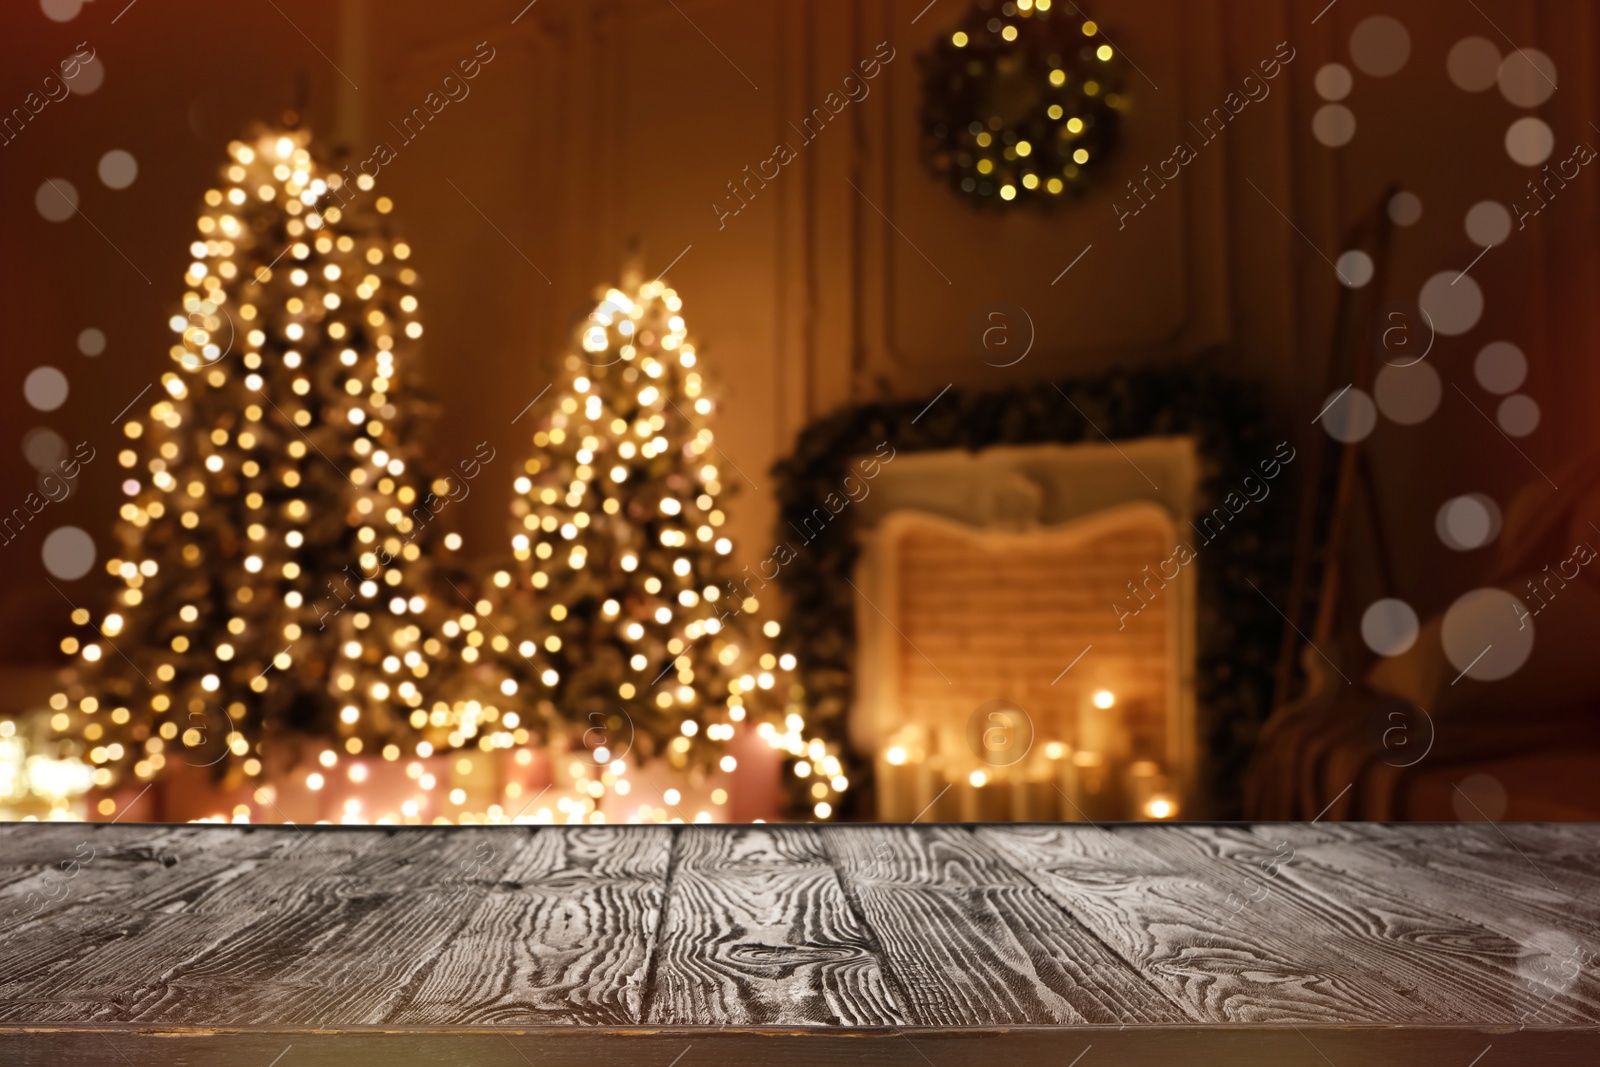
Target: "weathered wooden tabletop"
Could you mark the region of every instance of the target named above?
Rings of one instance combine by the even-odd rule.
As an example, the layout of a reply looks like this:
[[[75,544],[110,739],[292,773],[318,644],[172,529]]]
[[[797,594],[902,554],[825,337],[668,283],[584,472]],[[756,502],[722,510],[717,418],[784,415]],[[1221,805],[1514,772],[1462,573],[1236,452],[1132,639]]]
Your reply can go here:
[[[431,1064],[896,1064],[994,1067],[997,1056],[1060,1067],[1126,1064],[1437,1065],[1600,1064],[1600,826],[1332,824],[538,828],[342,828],[11,824],[0,827],[0,1064]]]

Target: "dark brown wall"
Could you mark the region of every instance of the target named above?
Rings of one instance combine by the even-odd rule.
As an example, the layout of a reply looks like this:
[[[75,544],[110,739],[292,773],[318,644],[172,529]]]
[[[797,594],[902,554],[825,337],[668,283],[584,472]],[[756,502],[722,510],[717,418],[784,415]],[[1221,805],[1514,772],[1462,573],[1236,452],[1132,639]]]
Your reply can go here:
[[[1341,0],[1312,24],[1319,3],[1104,0],[1088,6],[1134,63],[1125,139],[1100,190],[1054,215],[973,213],[923,171],[917,156],[918,52],[960,18],[965,1],[540,0],[512,23],[523,3],[303,2],[244,4],[100,0],[59,25],[22,0],[8,8],[0,48],[0,105],[18,103],[79,40],[92,43],[107,73],[98,92],[51,105],[0,154],[0,508],[21,500],[35,480],[19,449],[24,432],[41,424],[101,449],[76,498],[54,506],[0,555],[0,640],[11,663],[39,663],[67,622],[65,602],[91,596],[94,577],[51,590],[38,560],[46,530],[71,521],[104,538],[116,497],[112,418],[164,364],[165,320],[177,296],[196,204],[231,137],[294,102],[303,82],[311,125],[367,154],[379,138],[399,147],[379,177],[416,252],[428,329],[426,378],[442,406],[432,451],[446,465],[486,438],[502,453],[455,518],[473,546],[499,543],[511,474],[528,436],[512,419],[549,382],[573,321],[638,239],[647,271],[670,270],[724,396],[718,442],[746,476],[735,530],[750,560],[764,556],[774,513],[768,468],[809,420],[847,402],[881,395],[930,396],[947,384],[980,389],[1231,345],[1231,371],[1265,383],[1285,431],[1305,436],[1322,401],[1340,232],[1393,181],[1423,196],[1423,221],[1397,237],[1392,292],[1411,298],[1428,275],[1472,260],[1461,217],[1478,199],[1512,200],[1528,176],[1501,148],[1505,127],[1523,112],[1491,92],[1469,97],[1444,76],[1447,49],[1469,34],[1541,48],[1557,61],[1561,88],[1541,110],[1562,148],[1583,137],[1593,141],[1595,18],[1582,3]],[[1371,443],[1404,595],[1431,609],[1485,563],[1438,547],[1432,513],[1449,494],[1480,489],[1504,501],[1512,487],[1594,444],[1587,399],[1597,390],[1594,234],[1600,177],[1586,174],[1542,218],[1473,268],[1488,303],[1480,326],[1436,349],[1447,392],[1439,413],[1419,427],[1380,426]],[[1284,74],[1141,215],[1120,231],[1111,204],[1123,180],[1169,154],[1190,120],[1211,109],[1283,40],[1297,52]],[[1407,67],[1382,81],[1356,74],[1357,139],[1335,151],[1311,137],[1317,67],[1349,60],[1350,29],[1374,12],[1398,14],[1412,34]],[[1449,383],[1480,399],[1470,361],[1484,342],[1510,338],[1528,351],[1545,424],[1515,452]],[[1008,371],[984,366],[967,339],[971,318],[1000,299],[1026,307],[1038,330],[1033,354]],[[790,128],[884,40],[896,51],[867,96],[804,148]],[[497,56],[414,143],[401,146],[392,126],[483,40]],[[794,140],[800,156],[721,229],[712,202],[781,139]],[[66,370],[73,392],[63,409],[43,415],[22,402],[21,380],[40,363]],[[81,193],[80,217],[50,224],[32,206],[43,179],[69,178]],[[112,192],[95,179],[96,160],[112,147],[133,152],[141,171],[132,188]],[[73,339],[91,325],[111,339],[100,358],[80,356]]]

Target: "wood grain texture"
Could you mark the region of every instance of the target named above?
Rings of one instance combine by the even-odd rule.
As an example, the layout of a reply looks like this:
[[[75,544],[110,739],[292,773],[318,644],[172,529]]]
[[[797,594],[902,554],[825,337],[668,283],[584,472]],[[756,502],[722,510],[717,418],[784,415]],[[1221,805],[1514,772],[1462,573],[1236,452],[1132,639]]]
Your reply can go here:
[[[1331,827],[1341,838],[1387,852],[1406,867],[1447,868],[1458,876],[1496,887],[1502,893],[1520,895],[1542,885],[1556,897],[1572,899],[1590,909],[1588,913],[1600,919],[1600,853],[1586,825],[1472,823],[1433,825],[1386,824]]]
[[[1584,1020],[1600,1015],[1600,893],[1600,879],[1576,875],[1562,857],[1564,852],[1580,865],[1588,856],[1568,849],[1582,841],[1540,834],[1528,835],[1522,827],[1452,827],[1450,834],[1416,835],[1404,827],[1381,828],[1381,832],[1350,833],[1346,827],[1329,827],[1332,840],[1303,847],[1301,854],[1319,867],[1346,871],[1365,885],[1431,901],[1437,910],[1486,929],[1495,939],[1484,952],[1513,973],[1517,982],[1539,1003],[1535,1010],[1523,1009],[1520,1021]],[[1534,849],[1538,862],[1525,854],[1515,855],[1521,866],[1493,860],[1505,852],[1504,842],[1538,836],[1555,847]],[[1501,842],[1500,853],[1484,850],[1491,838]]]
[[[661,826],[621,830],[589,827],[551,832],[518,830],[490,837],[498,853],[505,853],[505,866],[488,883],[475,911],[425,973],[405,991],[384,1022],[394,1025],[622,1025],[640,1021],[647,973],[663,902],[673,831]]]
[[[0,826],[0,1064],[266,1064],[289,1048],[296,1063],[626,1064],[919,1064],[1068,1063],[1089,1049],[1084,1067],[1158,1063],[1467,1064],[1492,1045],[1495,1062],[1600,1063],[1600,826],[1137,825],[344,828],[31,825]]]
[[[761,826],[722,828],[692,826],[681,829],[672,883],[672,895],[656,964],[648,1022],[684,1026],[712,1017],[734,1025],[851,1026],[903,1025],[909,1020],[888,987],[873,936],[855,914],[814,828]]]
[[[926,1026],[990,1025],[1011,1023],[1170,1022],[1185,1018],[1180,1009],[1056,903],[1021,876],[963,827],[862,826],[825,828],[821,832],[849,894],[876,935],[915,1023]]]
[[[1552,1003],[1544,991],[1527,981],[1517,965],[1518,950],[1515,940],[1485,921],[1479,909],[1450,907],[1461,895],[1431,892],[1426,877],[1393,878],[1373,869],[1354,869],[1334,856],[1318,857],[1319,836],[1308,835],[1293,859],[1280,864],[1278,878],[1285,886],[1284,902],[1318,907],[1330,934],[1318,943],[1384,976],[1416,1003],[1415,1014],[1395,1021],[1415,1021],[1419,1016],[1456,1021],[1482,1020],[1489,1010],[1520,1026],[1542,1010],[1562,1022],[1577,1023],[1594,1016],[1600,1004]],[[1237,863],[1248,863],[1284,837],[1265,827],[1233,827],[1214,830],[1218,853]],[[1531,869],[1519,888],[1518,907],[1538,892],[1538,881]]]
[[[476,875],[494,832],[472,828],[459,835],[397,835],[381,833],[237,831],[219,840],[197,827],[184,836],[159,837],[151,849],[117,850],[81,866],[79,896],[67,900],[58,921],[36,923],[11,947],[32,965],[17,984],[27,995],[11,1000],[12,983],[0,984],[0,1021],[162,1022],[193,1025],[247,1017],[267,1003],[278,1023],[310,1026],[380,1023],[412,978],[471,916],[484,893]]]
[[[1421,1025],[1470,1021],[1514,1026],[1540,1006],[1540,997],[1518,980],[1504,936],[1447,910],[1448,897],[1422,893],[1423,881],[1368,881],[1336,864],[1315,862],[1313,849],[1330,837],[1321,827],[1282,826],[1232,827],[1113,826],[1108,828],[986,827],[976,831],[1186,1007],[1200,1022],[1333,1022],[1342,1020]],[[1567,1021],[1596,1018],[1577,1010]]]

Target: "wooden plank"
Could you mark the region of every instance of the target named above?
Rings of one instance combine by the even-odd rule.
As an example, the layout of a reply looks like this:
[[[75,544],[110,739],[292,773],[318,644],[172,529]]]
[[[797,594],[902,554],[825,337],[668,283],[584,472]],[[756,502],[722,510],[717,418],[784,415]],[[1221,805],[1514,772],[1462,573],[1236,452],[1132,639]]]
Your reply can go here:
[[[1266,826],[1255,836],[1247,828],[1116,825],[1108,828],[984,827],[979,833],[1121,953],[1207,1022],[1274,1021],[1516,1025],[1520,1014],[1537,1007],[1536,1000],[1503,964],[1504,940],[1484,928],[1391,893],[1299,858],[1299,849],[1326,837],[1320,827]]]
[[[732,1063],[992,1067],[996,1059],[1093,1067],[1158,1063],[1307,1065],[1454,1063],[1536,1062],[1548,1065],[1600,1063],[1600,995],[1589,956],[1572,971],[1529,972],[1530,963],[1565,964],[1547,935],[1595,946],[1597,827],[1150,826],[257,828],[114,826],[0,827],[0,916],[20,904],[33,910],[0,941],[0,1064],[259,1063],[441,1062],[522,1066]],[[38,909],[25,894],[68,887]]]
[[[1590,909],[1591,915],[1600,919],[1600,850],[1586,824],[1574,825],[1476,822],[1453,824],[1332,824],[1328,829],[1345,839],[1388,852],[1412,867],[1447,865],[1461,877],[1497,887],[1498,891],[1515,893],[1543,885],[1551,894]]]
[[[624,1025],[641,1021],[645,981],[662,908],[673,831],[665,827],[576,827],[543,830],[495,844],[508,852],[508,863],[469,919],[385,1017],[388,1024],[412,1027],[430,1025]]]
[[[0,944],[22,933],[25,927],[49,920],[51,916],[111,877],[119,884],[134,876],[133,869],[144,863],[158,860],[183,842],[201,839],[194,827],[150,828],[154,832],[140,833],[137,842],[120,842],[86,824],[32,824],[6,827],[5,846],[0,852],[0,888],[8,905],[0,909]],[[234,841],[218,835],[204,838],[222,845]]]
[[[372,1024],[382,1022],[408,981],[471,915],[484,891],[475,880],[493,830],[462,827],[449,833],[406,834],[397,842],[380,831],[366,834],[317,829],[266,834],[264,850],[248,834],[216,842],[202,835],[120,882],[113,867],[85,866],[90,884],[41,935],[16,947],[39,952],[40,965],[0,986],[0,1020],[37,1023],[93,1020],[198,1025],[268,1013],[278,1024]]]
[[[1426,871],[1445,849],[1413,853],[1410,863],[1382,869],[1359,867],[1319,853],[1325,834],[1304,834],[1294,858],[1280,865],[1280,877],[1299,888],[1307,899],[1321,898],[1338,921],[1398,947],[1406,957],[1437,981],[1419,986],[1418,995],[1437,989],[1439,1018],[1448,1010],[1472,1022],[1512,1021],[1521,1026],[1536,1015],[1555,1022],[1580,1022],[1600,1016],[1600,983],[1580,971],[1594,961],[1586,957],[1560,990],[1528,980],[1532,975],[1519,964],[1531,947],[1520,943],[1514,929],[1534,933],[1519,920],[1506,921],[1509,909],[1528,915],[1531,906],[1551,889],[1528,864],[1503,855],[1502,868],[1521,875],[1513,895],[1501,896],[1502,905],[1477,906],[1468,902],[1474,897],[1486,902],[1491,895],[1472,890],[1440,893]],[[1284,838],[1278,827],[1229,826],[1206,830],[1221,854],[1246,864]],[[1562,923],[1572,928],[1570,912]]]
[[[1322,869],[1343,871],[1378,897],[1393,893],[1430,902],[1430,908],[1484,928],[1502,939],[1477,950],[1496,960],[1539,1001],[1538,1009],[1519,1016],[1519,1022],[1600,1018],[1600,977],[1594,966],[1600,959],[1600,901],[1593,892],[1572,892],[1546,879],[1545,870],[1553,867],[1550,854],[1533,846],[1499,862],[1487,862],[1482,853],[1464,857],[1456,839],[1433,842],[1408,835],[1335,832],[1337,839],[1303,845],[1298,855]]]
[[[1473,903],[1487,897],[1514,903],[1518,911],[1559,923],[1600,929],[1600,867],[1592,875],[1582,869],[1588,857],[1577,849],[1576,835],[1553,835],[1527,825],[1472,824],[1432,827],[1336,823],[1323,828],[1327,839],[1311,846],[1319,856],[1361,856],[1382,864],[1398,878],[1437,886],[1451,906]],[[1441,831],[1436,834],[1415,832],[1420,829]]]
[[[0,914],[11,920],[20,912],[22,920],[8,924],[0,941],[0,1019],[85,1019],[115,1014],[115,999],[125,995],[130,979],[160,963],[160,946],[152,945],[155,956],[136,956],[119,964],[99,967],[93,960],[111,955],[144,928],[187,910],[211,887],[227,886],[249,872],[262,851],[289,846],[291,836],[274,832],[256,840],[245,830],[229,827],[149,827],[79,826],[30,827],[17,834],[7,829],[6,859],[29,874],[7,888]],[[192,922],[165,943],[175,947],[205,928]]]
[[[882,945],[886,963],[915,1023],[926,1026],[962,1026],[1003,1024],[1172,1022],[1186,1018],[1181,1009],[968,831],[957,827],[839,826],[819,831],[849,895]]]
[[[888,987],[872,936],[853,911],[816,831],[808,827],[687,827],[682,828],[652,987],[649,1022],[671,1025],[885,1026],[908,1022]]]

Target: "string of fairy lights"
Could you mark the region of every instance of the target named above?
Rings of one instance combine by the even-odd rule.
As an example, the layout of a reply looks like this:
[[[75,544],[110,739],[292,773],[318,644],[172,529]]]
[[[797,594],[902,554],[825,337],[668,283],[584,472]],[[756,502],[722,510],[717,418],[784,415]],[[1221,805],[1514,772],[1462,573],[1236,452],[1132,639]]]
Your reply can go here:
[[[714,407],[675,293],[658,282],[610,290],[580,329],[563,388],[552,401],[514,488],[512,557],[468,594],[441,572],[441,550],[459,550],[457,534],[435,539],[428,523],[453,479],[428,477],[416,453],[421,406],[409,384],[413,348],[423,332],[409,247],[384,226],[393,205],[365,174],[350,179],[319,164],[303,131],[270,131],[230,145],[222,182],[205,193],[166,372],[121,425],[122,502],[107,570],[121,585],[104,611],[75,608],[62,650],[74,659],[50,705],[52,731],[89,766],[102,815],[116,809],[113,790],[162,777],[176,759],[247,795],[215,818],[274,821],[291,793],[338,798],[343,822],[706,821],[727,796],[739,760],[728,747],[742,723],[788,760],[814,818],[829,818],[848,782],[836,748],[805,732],[804,698],[774,619],[758,624],[759,590],[734,570],[712,433],[703,423]],[[462,785],[480,757],[498,753],[520,769],[546,757],[558,789],[521,804],[532,782],[513,773],[492,799]],[[683,783],[626,800],[644,766],[672,768]]]

